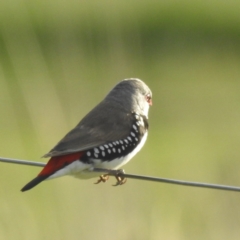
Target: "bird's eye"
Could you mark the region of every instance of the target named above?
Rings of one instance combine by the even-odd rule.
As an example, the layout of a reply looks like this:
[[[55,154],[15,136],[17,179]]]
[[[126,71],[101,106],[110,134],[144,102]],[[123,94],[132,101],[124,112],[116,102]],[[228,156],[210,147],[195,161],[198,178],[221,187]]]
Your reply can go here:
[[[147,96],[146,94],[146,99],[150,106],[152,106],[152,98],[150,94],[148,94]]]

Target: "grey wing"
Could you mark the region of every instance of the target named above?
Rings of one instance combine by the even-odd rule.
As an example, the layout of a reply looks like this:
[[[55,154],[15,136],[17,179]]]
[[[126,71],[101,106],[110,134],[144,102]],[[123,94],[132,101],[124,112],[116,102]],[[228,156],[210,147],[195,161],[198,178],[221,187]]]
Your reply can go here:
[[[133,113],[127,113],[118,108],[113,106],[112,107],[110,103],[102,102],[97,106],[83,118],[81,122],[64,137],[51,151],[42,157],[50,157],[64,155],[68,154],[82,151],[110,142],[122,139],[127,137],[129,133],[133,123]]]

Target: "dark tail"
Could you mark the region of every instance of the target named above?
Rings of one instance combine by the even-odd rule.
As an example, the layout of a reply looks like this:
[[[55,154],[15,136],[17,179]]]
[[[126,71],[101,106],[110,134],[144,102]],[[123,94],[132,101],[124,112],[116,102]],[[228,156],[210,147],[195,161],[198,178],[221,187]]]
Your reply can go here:
[[[44,176],[38,176],[24,186],[21,190],[23,192],[31,189],[43,181],[50,176],[46,176],[46,175]]]

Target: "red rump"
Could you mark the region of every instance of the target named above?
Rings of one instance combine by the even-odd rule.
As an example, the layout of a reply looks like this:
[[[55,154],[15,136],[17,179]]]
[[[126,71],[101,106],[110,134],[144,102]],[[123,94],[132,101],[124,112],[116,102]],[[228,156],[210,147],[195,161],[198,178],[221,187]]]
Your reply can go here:
[[[43,169],[38,175],[39,176],[48,176],[63,168],[68,165],[77,160],[83,155],[83,152],[75,152],[77,153],[67,154],[69,155],[56,156],[51,158]]]

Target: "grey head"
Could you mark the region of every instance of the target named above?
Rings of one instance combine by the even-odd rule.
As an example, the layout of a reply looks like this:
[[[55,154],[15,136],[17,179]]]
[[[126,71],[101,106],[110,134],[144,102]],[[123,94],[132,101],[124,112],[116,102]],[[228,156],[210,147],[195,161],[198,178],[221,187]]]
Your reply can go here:
[[[136,112],[145,115],[147,118],[148,114],[149,105],[152,105],[152,93],[148,86],[142,81],[140,79],[134,78],[130,78],[122,81],[115,86],[109,93],[105,98],[103,101],[108,102],[113,104],[120,109],[124,111],[131,112]]]
[[[144,116],[148,118],[149,105],[152,105],[152,93],[148,86],[141,80],[134,78],[130,78],[122,81],[115,86],[104,99],[83,118],[76,127],[69,132],[51,151],[43,157],[50,157],[64,155],[76,152],[87,150],[106,143],[122,139],[128,136],[133,123],[133,112]]]

